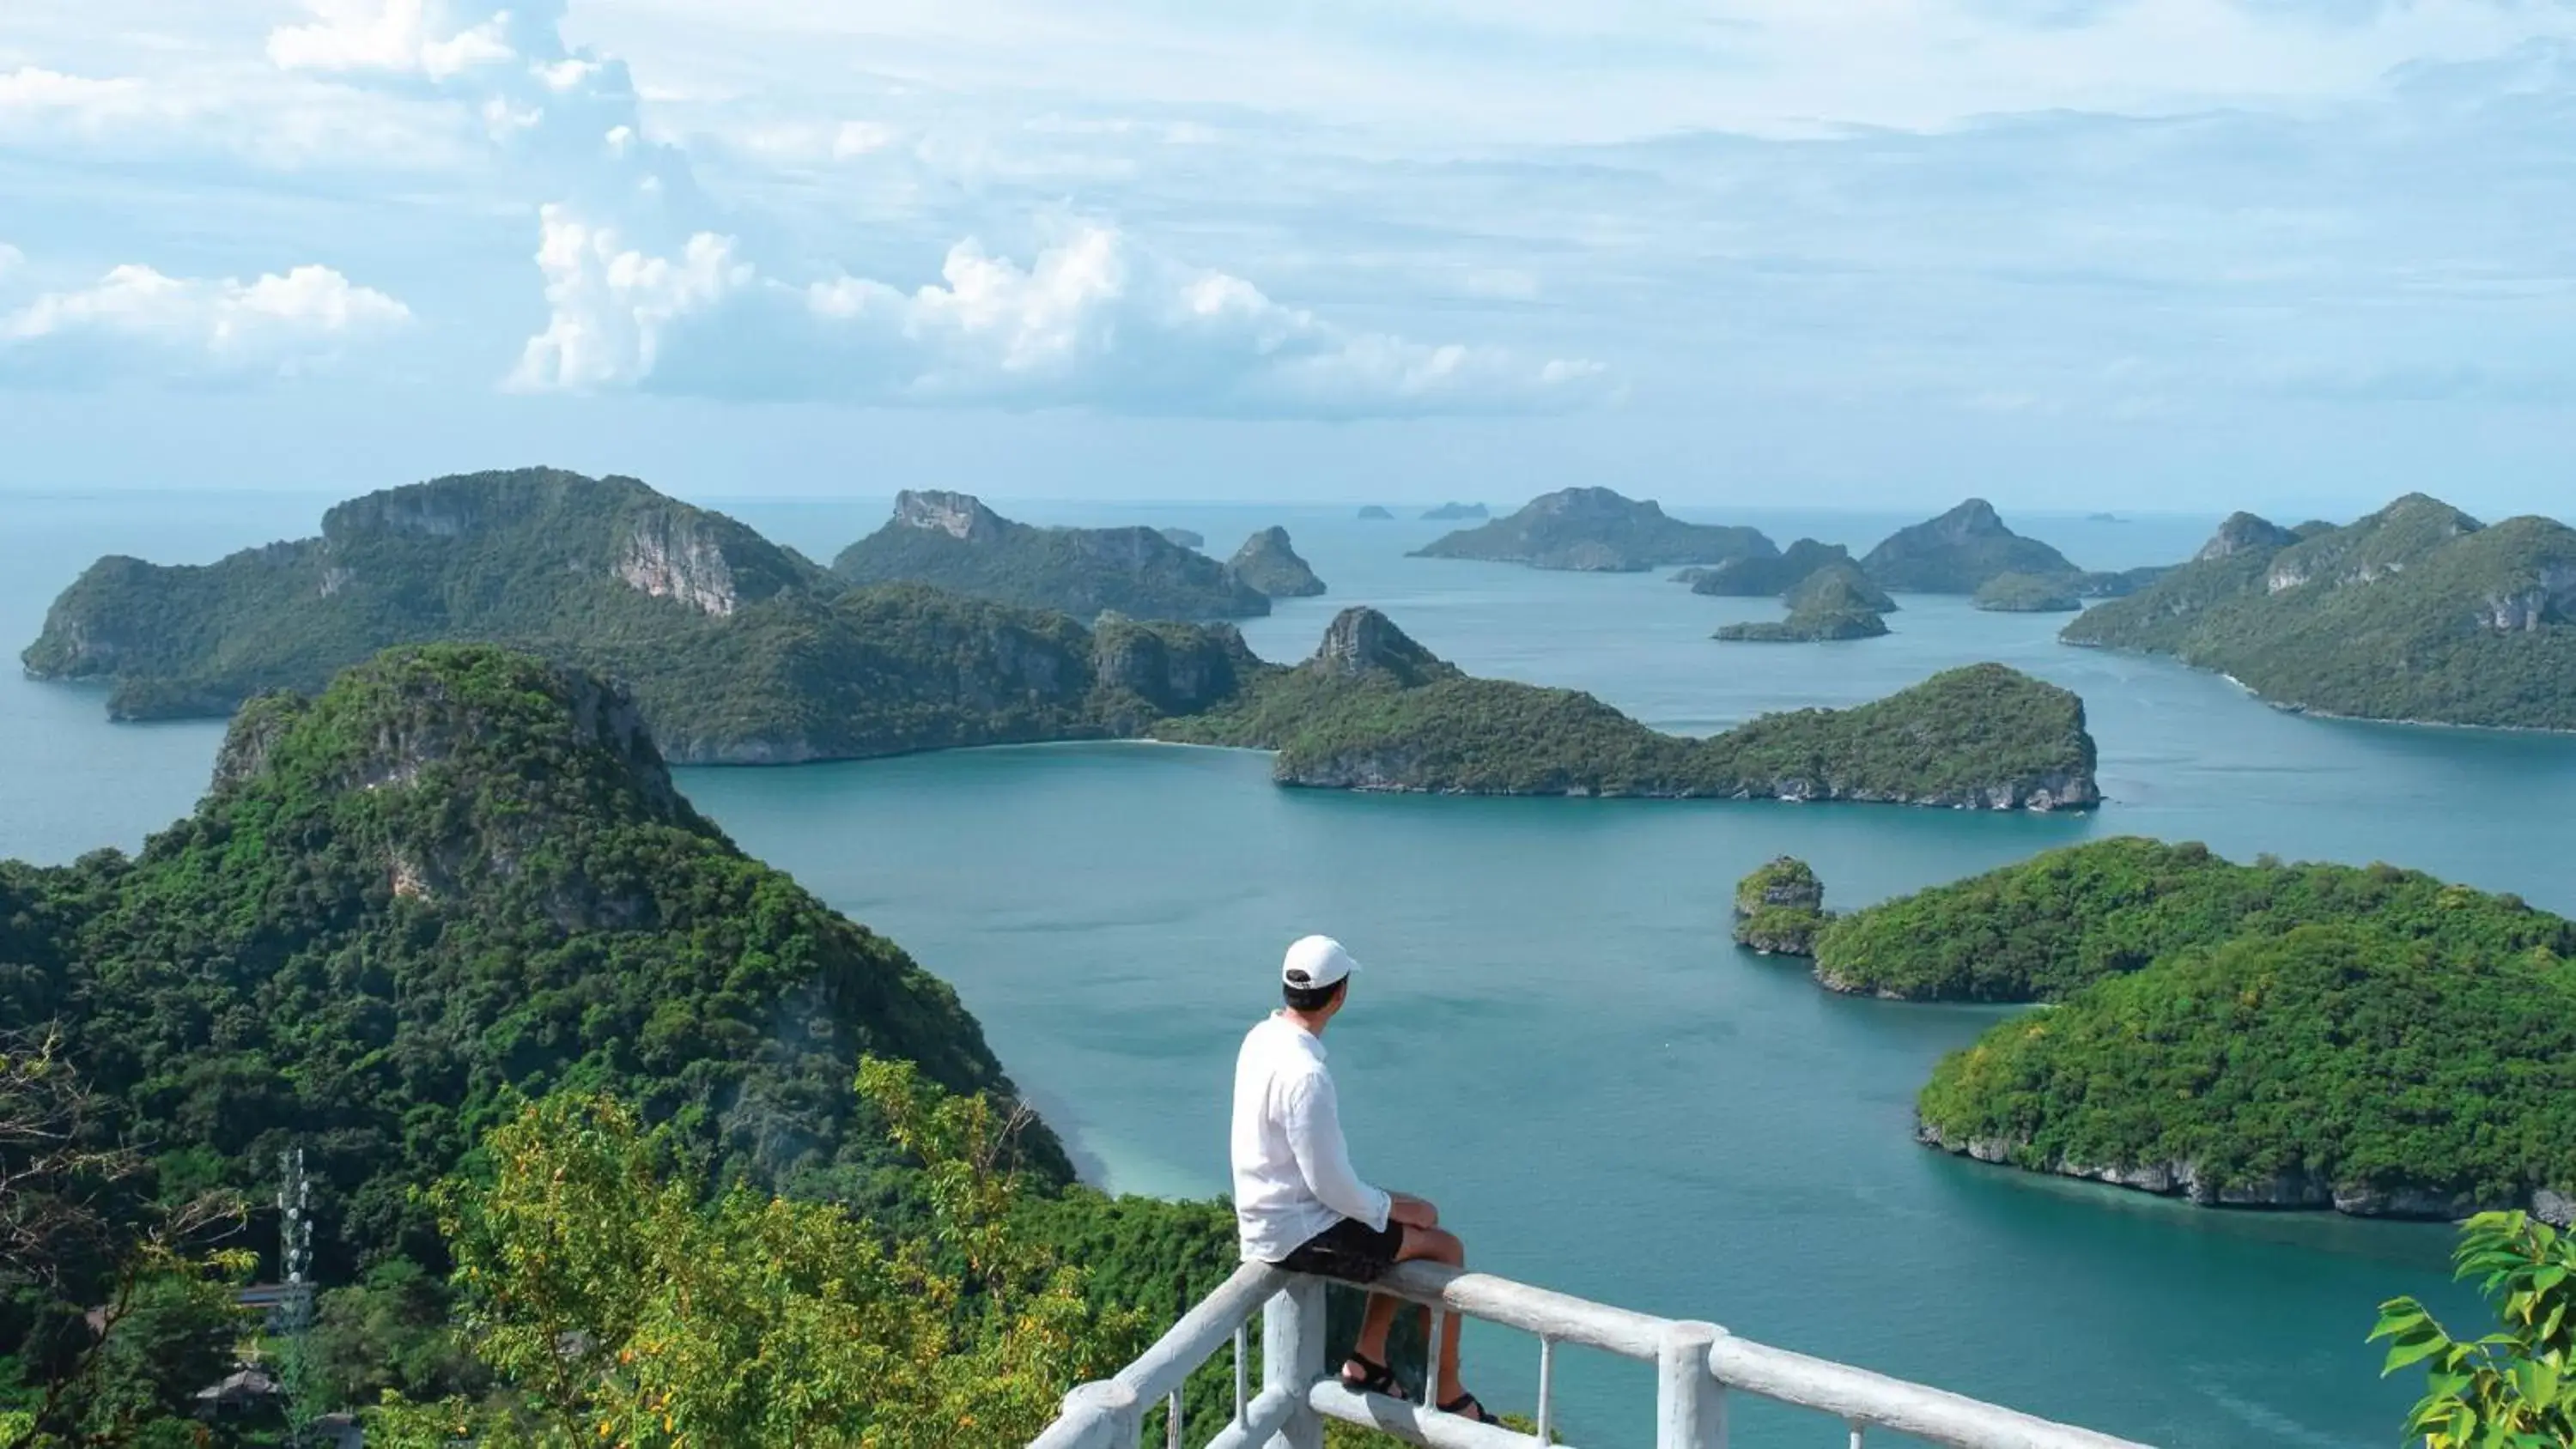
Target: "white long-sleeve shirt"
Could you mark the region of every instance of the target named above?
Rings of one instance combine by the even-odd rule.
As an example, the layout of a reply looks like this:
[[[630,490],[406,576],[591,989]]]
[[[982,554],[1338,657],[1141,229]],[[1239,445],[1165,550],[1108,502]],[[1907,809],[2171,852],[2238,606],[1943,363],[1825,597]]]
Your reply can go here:
[[[1385,1229],[1392,1203],[1389,1194],[1364,1182],[1351,1167],[1338,1116],[1337,1099],[1321,1042],[1294,1021],[1276,1013],[1250,1029],[1238,1054],[1231,1134],[1232,1179],[1243,1260],[1277,1263],[1300,1245],[1345,1218],[1358,1219],[1377,1231]]]

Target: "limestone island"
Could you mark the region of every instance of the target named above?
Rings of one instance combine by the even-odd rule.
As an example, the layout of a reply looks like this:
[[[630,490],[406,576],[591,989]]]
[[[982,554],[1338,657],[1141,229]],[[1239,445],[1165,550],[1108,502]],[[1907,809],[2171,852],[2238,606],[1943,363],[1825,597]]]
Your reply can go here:
[[[727,518],[669,499],[634,480],[530,470],[453,477],[369,495],[329,510],[321,537],[245,551],[206,566],[160,567],[125,557],[100,560],[58,598],[25,662],[40,677],[105,681],[112,718],[223,716],[262,691],[313,692],[389,645],[498,642],[621,681],[662,758],[689,764],[779,764],[983,745],[1166,736],[1283,748],[1283,780],[1332,784],[1331,752],[1345,745],[1387,750],[1350,785],[1547,793],[1771,794],[2013,808],[2072,808],[2093,803],[2092,747],[2076,697],[2000,669],[1955,671],[1872,707],[1775,716],[1708,743],[1664,737],[1574,692],[1463,678],[1372,613],[1344,614],[1319,657],[1363,660],[1346,674],[1261,662],[1231,624],[1074,617],[911,584],[855,585]],[[1421,675],[1397,690],[1389,660],[1418,656]],[[1872,719],[1902,721],[1901,738],[1852,734]],[[989,528],[975,513],[950,508],[944,516]]]
[[[1829,545],[1803,537],[1776,555],[1739,557],[1716,565],[1683,569],[1672,577],[1677,581],[1689,584],[1695,594],[1726,597],[1783,597],[1828,565],[1852,563],[1848,550],[1842,545]],[[1886,610],[1895,608],[1893,600],[1887,601]]]
[[[2050,577],[2071,577],[2082,573],[2052,546],[2011,532],[1988,501],[1973,497],[1937,518],[1902,529],[1877,545],[1861,561],[1862,570],[1881,587],[1897,592],[1970,595],[1997,575],[2019,573]]]
[[[1517,563],[1541,569],[1604,572],[1631,572],[1688,564],[1711,565],[1742,557],[1767,557],[1778,552],[1774,543],[1754,528],[1690,524],[1667,516],[1655,502],[1631,500],[1604,487],[1577,487],[1541,496],[1510,516],[1449,534],[1414,552],[1413,557],[1481,560]]]
[[[1259,616],[1269,612],[1269,597],[1238,579],[1224,565],[1149,528],[1041,528],[1004,519],[972,496],[960,493],[906,491],[898,495],[892,518],[878,531],[844,549],[832,564],[833,574],[853,584],[917,583],[1007,604],[1060,611],[1085,620],[1112,611],[1139,619],[1194,620]]]
[[[2023,573],[2006,573],[1988,580],[1978,588],[1973,596],[1973,606],[1980,611],[2032,613],[2081,611],[2085,606],[2072,576],[2053,577]]]
[[[2226,1205],[2326,1208],[2353,1214],[2447,1218],[2490,1207],[2526,1207],[2565,1219],[2576,1170],[2576,923],[2525,904],[2394,867],[2229,862],[2196,845],[2120,837],[2066,848],[1832,919],[1815,935],[1815,977],[1829,989],[1910,1000],[2055,1003],[2048,1011],[2007,1020],[1938,1066],[1917,1101],[1923,1142],[1984,1160]]]
[[[1812,956],[1814,938],[1826,920],[1823,904],[1824,889],[1811,867],[1795,857],[1779,856],[1745,877],[1739,884],[1733,902],[1733,938],[1737,944],[1765,955]]]
[[[1817,642],[1878,637],[1890,632],[1881,611],[1895,607],[1894,602],[1847,560],[1836,560],[1813,572],[1784,598],[1790,612],[1785,620],[1732,623],[1720,627],[1712,637],[1727,642]]]
[[[2066,643],[2171,655],[2187,665],[2224,672],[2266,700],[2286,708],[2365,719],[2559,730],[2576,729],[2576,530],[2550,518],[2523,515],[2490,526],[2425,494],[2412,494],[2344,527],[2313,523],[2286,530],[2248,513],[2232,516],[2194,559],[2126,598],[2100,604],[2068,624],[2059,637]]]
[[[1196,550],[1203,550],[1206,542],[1205,536],[1197,531],[1176,527],[1166,527],[1156,531],[1165,539],[1181,547]]]
[[[1812,709],[1769,715],[1705,740],[1658,733],[1583,692],[1471,677],[1426,650],[1374,609],[1354,608],[1336,617],[1316,655],[1295,667],[1264,674],[1220,706],[1192,718],[1164,720],[1152,731],[1160,738],[1274,750],[1276,779],[1302,787],[1460,794],[1869,801],[1967,809],[2071,811],[2099,804],[2094,748],[2078,697],[1998,664],[1950,670],[1880,701],[1846,710]]]
[[[1321,596],[1328,588],[1296,552],[1285,528],[1273,526],[1252,534],[1227,565],[1237,578],[1270,598]]]
[[[1461,503],[1452,501],[1424,511],[1420,518],[1433,521],[1458,521],[1487,518],[1490,514],[1487,506],[1481,503]]]
[[[1359,519],[1369,521],[1391,521],[1396,517],[1389,509],[1378,505],[1368,505],[1359,509],[1357,515]]]

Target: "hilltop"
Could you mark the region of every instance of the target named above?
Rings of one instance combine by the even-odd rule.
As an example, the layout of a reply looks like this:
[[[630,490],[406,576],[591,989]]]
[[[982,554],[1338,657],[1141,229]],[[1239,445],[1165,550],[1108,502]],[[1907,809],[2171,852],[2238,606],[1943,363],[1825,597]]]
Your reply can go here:
[[[1655,502],[1631,500],[1607,488],[1575,487],[1541,496],[1509,516],[1446,535],[1414,553],[1414,557],[1468,559],[1521,563],[1543,569],[1607,572],[1629,572],[1687,564],[1716,564],[1738,557],[1766,557],[1777,553],[1776,546],[1756,529],[1693,524],[1669,518]]]
[[[903,585],[854,588],[730,519],[664,497],[635,480],[527,470],[453,477],[369,495],[330,509],[320,538],[245,551],[204,567],[162,567],[120,557],[99,561],[57,599],[24,664],[38,678],[112,680],[109,711],[118,718],[222,715],[263,689],[317,690],[335,673],[390,645],[435,642],[504,643],[615,677],[631,690],[663,756],[688,763],[782,763],[946,747],[1130,734],[1152,715],[1203,709],[1260,666],[1231,627],[1105,619],[1091,628],[1065,616]]]
[[[1318,596],[1328,591],[1326,585],[1295,550],[1286,529],[1274,526],[1252,534],[1227,565],[1236,578],[1272,598]]]
[[[1021,607],[1055,610],[1086,621],[1108,611],[1143,619],[1184,621],[1252,617],[1269,612],[1269,598],[1215,561],[1148,528],[1039,528],[1003,518],[968,494],[933,491],[899,493],[893,515],[878,531],[844,549],[833,561],[832,573],[852,583],[914,582]]]
[[[1658,733],[1583,692],[1469,677],[1413,640],[1377,611],[1359,607],[1338,615],[1316,655],[1292,669],[1271,673],[1206,715],[1157,725],[1161,737],[1276,750],[1275,777],[1305,787],[1501,795],[1565,795],[1868,801],[1985,809],[2075,809],[2098,804],[2093,746],[2077,697],[1996,664],[1951,670],[1883,700],[1848,710],[1813,709],[1770,715],[1704,741]]]
[[[1462,503],[1451,501],[1427,510],[1421,516],[1424,520],[1439,521],[1457,521],[1488,518],[1489,514],[1487,506],[1481,503]]]
[[[505,1095],[576,1079],[616,1093],[677,1130],[722,1173],[867,1197],[896,1154],[857,1113],[848,1085],[860,1051],[904,1057],[949,1088],[1010,1092],[972,1016],[901,951],[744,855],[679,796],[632,700],[597,678],[485,646],[395,650],[346,672],[317,697],[263,695],[233,721],[204,802],[130,858],[101,851],[66,869],[0,869],[8,917],[39,926],[13,942],[5,994],[12,1021],[64,1020],[71,1054],[121,1113],[122,1130],[257,1198],[273,1184],[278,1149],[305,1144],[318,1187],[318,1250],[332,1280],[395,1250],[436,1261],[430,1207],[405,1193],[455,1168]],[[1040,1126],[1027,1141],[1054,1181],[1070,1178],[1061,1150]]]
[[[2060,636],[2065,642],[2171,655],[2188,664],[2224,672],[2276,705],[2360,718],[2576,730],[2576,531],[2552,519],[2526,516],[2488,526],[2435,498],[2413,493],[2345,527],[2309,524],[2290,531],[2246,513],[2231,517],[2196,558],[2125,598],[2103,603],[2070,623]]]
[[[1861,561],[1862,570],[1884,588],[1901,593],[1972,594],[1995,577],[2011,573],[2070,578],[2083,573],[2052,546],[2013,533],[1986,500],[1972,498],[1936,518],[1897,531],[1870,551]]]

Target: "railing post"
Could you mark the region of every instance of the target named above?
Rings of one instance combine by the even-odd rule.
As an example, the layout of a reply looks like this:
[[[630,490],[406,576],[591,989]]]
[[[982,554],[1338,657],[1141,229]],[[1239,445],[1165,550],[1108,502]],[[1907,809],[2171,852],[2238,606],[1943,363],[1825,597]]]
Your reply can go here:
[[[1708,1322],[1681,1321],[1668,1326],[1657,1349],[1658,1449],[1726,1449],[1725,1392],[1710,1370],[1709,1350],[1723,1331]]]
[[[1326,1292],[1322,1280],[1300,1275],[1268,1302],[1264,1310],[1264,1393],[1284,1392],[1297,1404],[1283,1429],[1273,1437],[1266,1449],[1322,1449],[1323,1420],[1308,1403],[1307,1390],[1324,1375]]]
[[[1067,1394],[1064,1403],[1064,1418],[1094,1426],[1079,1441],[1087,1449],[1139,1449],[1142,1429],[1142,1405],[1131,1387],[1113,1380],[1082,1384]]]

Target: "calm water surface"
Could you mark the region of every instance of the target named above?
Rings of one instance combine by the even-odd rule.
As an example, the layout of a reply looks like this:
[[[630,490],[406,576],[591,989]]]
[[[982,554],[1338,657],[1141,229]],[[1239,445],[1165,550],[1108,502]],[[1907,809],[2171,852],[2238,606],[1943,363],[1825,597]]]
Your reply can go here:
[[[2037,818],[1766,804],[1388,799],[1278,791],[1259,755],[1151,746],[1053,746],[777,770],[687,770],[683,788],[741,841],[954,981],[1007,1064],[1098,1179],[1123,1190],[1202,1195],[1223,1187],[1226,1078],[1239,1031],[1268,1006],[1278,947],[1310,928],[1339,934],[1369,966],[1331,1044],[1362,1169],[1438,1200],[1482,1266],[2175,1446],[2389,1444],[2407,1396],[2359,1341],[2380,1298],[2415,1291],[2467,1311],[2442,1280],[2443,1230],[2300,1215],[2225,1214],[1974,1166],[1911,1145],[1909,1101],[1929,1066],[2001,1013],[1846,1000],[1726,943],[1732,881],[1777,852],[1806,856],[1846,908],[2104,833],[2205,840],[2227,854],[2395,861],[2576,911],[2567,848],[2576,807],[2576,739],[2332,723],[2279,715],[2214,676],[2054,644],[2057,618],[1979,614],[1956,601],[1907,598],[1888,639],[1819,646],[1718,646],[1716,623],[1777,612],[1764,602],[1704,599],[1655,577],[1583,577],[1401,556],[1441,526],[1356,523],[1345,510],[1052,505],[1005,509],[1039,521],[1150,522],[1199,528],[1220,555],[1258,526],[1284,521],[1334,592],[1245,627],[1266,657],[1300,657],[1341,605],[1374,602],[1429,646],[1476,672],[1582,687],[1668,730],[1710,731],[1776,707],[1872,699],[1952,664],[1997,658],[2068,685],[2087,699],[2110,803],[2091,817]],[[211,725],[107,726],[95,692],[40,685],[0,676],[0,854],[59,861],[100,843],[130,847],[196,798],[220,731]],[[114,550],[175,562],[313,529],[322,499],[202,495],[146,499],[0,499],[0,639],[32,639],[46,601],[91,556]],[[2014,520],[2094,568],[2173,560],[2197,546],[2213,519]],[[1651,1383],[1630,1365],[1568,1354],[1567,1411],[1587,1444],[1648,1438]],[[819,558],[876,524],[885,500],[725,505]],[[1470,1357],[1497,1402],[1528,1406],[1535,1350],[1491,1329],[1470,1335]],[[1902,518],[1737,512],[1784,543],[1801,532],[1865,547]],[[1747,1410],[1745,1443],[1839,1443],[1830,1423]]]

